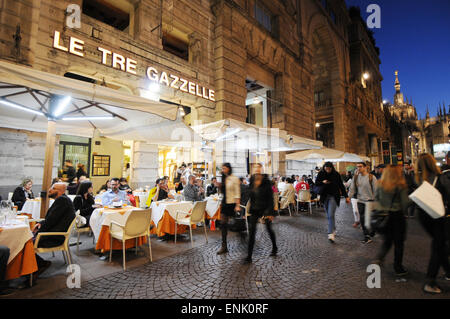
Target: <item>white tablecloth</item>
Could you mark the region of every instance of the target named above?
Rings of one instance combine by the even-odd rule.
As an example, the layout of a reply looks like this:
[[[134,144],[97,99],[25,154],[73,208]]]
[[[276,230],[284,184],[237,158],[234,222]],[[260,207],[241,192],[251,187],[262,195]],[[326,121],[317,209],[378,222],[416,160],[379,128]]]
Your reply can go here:
[[[28,221],[26,224],[22,221],[13,221],[15,222],[10,222],[6,225],[0,225],[0,227],[4,230],[0,232],[0,245],[8,247],[10,250],[10,255],[8,261],[9,264],[24,247],[27,242],[32,238],[32,233],[29,226]]]
[[[207,198],[206,213],[212,218],[217,212],[219,208],[221,203],[221,199],[217,197],[211,196]]]
[[[32,218],[34,219],[38,219],[40,218],[41,200],[26,200],[26,202],[24,204],[20,213],[25,213],[32,214]],[[53,203],[54,203],[54,199],[50,199],[49,206],[50,208]]]
[[[139,208],[132,207],[134,209],[128,209],[123,215],[117,211],[113,211],[109,210],[104,211],[104,208],[98,208],[94,210],[90,218],[90,226],[94,235],[96,240],[98,239],[101,231],[102,226],[110,226],[111,221],[114,221],[124,226],[132,210],[139,210]]]
[[[166,209],[167,210],[171,217],[175,219],[177,211],[189,212],[192,208],[193,207],[193,203],[188,201],[180,202],[172,202],[168,201],[168,202],[161,201],[159,202],[152,202],[151,206],[152,210],[152,219],[155,225],[158,225],[159,222],[163,216],[163,215]]]

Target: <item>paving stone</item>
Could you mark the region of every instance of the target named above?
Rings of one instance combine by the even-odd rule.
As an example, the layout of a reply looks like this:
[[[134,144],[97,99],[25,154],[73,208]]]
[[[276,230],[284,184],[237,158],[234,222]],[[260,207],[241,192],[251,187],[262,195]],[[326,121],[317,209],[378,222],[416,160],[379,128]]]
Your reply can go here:
[[[246,255],[247,248],[236,234],[229,233],[229,254],[219,256],[215,253],[220,247],[220,241],[211,241],[207,244],[199,245],[189,250],[122,272],[113,273],[94,280],[85,282],[80,290],[63,289],[45,297],[52,298],[205,298],[221,299],[226,298],[293,298],[449,298],[450,294],[431,296],[424,294],[421,289],[424,281],[429,255],[430,240],[416,219],[408,219],[408,234],[405,248],[404,265],[410,272],[407,282],[397,283],[393,271],[393,251],[388,254],[385,265],[382,269],[382,289],[367,289],[366,281],[369,274],[366,269],[378,250],[382,240],[381,236],[376,236],[372,244],[367,245],[361,244],[362,230],[352,228],[353,216],[350,205],[341,204],[336,214],[338,234],[335,244],[330,244],[327,239],[327,221],[322,209],[315,210],[314,215],[288,216],[281,216],[273,226],[276,233],[280,256],[270,258],[271,242],[262,225],[259,224],[252,265],[242,265],[241,261]],[[439,283],[445,290],[450,291],[450,285],[440,279]]]

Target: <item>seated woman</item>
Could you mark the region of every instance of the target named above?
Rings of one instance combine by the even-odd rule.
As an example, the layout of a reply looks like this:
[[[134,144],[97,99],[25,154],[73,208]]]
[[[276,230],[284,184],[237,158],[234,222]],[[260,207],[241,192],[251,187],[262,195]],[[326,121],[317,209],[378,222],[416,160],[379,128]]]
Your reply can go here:
[[[293,182],[291,178],[287,178],[286,180],[286,184],[282,193],[281,194],[280,209],[284,209],[288,208],[289,205],[294,204],[295,204],[295,190],[293,186]]]
[[[173,196],[169,194],[169,189],[167,183],[167,179],[163,179],[165,178],[161,179],[158,186],[159,186],[157,201],[160,201],[169,198],[173,199],[174,198]]]
[[[101,194],[111,188],[110,185],[110,179],[108,179],[105,184],[101,187],[97,193],[97,194]]]
[[[33,183],[31,179],[26,179],[22,182],[21,186],[17,187],[14,192],[12,198],[12,200],[17,207],[18,205],[18,207],[19,212],[22,208],[24,204],[27,199],[34,199],[34,195],[32,191],[32,187]]]
[[[87,222],[85,227],[89,226],[90,217],[95,208],[92,206],[95,205],[95,200],[92,194],[93,190],[92,182],[88,181],[85,181],[80,184],[76,196],[73,201],[73,206],[74,204],[75,211],[80,211],[80,215],[86,218]]]
[[[119,190],[121,190],[127,192],[129,194],[133,193],[131,188],[128,184],[128,182],[126,178],[120,178],[119,183]]]

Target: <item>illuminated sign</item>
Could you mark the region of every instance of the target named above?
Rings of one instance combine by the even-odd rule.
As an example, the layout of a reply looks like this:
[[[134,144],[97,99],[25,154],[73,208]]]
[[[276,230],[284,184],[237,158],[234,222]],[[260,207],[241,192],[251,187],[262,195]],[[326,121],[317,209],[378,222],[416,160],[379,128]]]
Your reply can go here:
[[[170,73],[158,71],[155,67],[149,66],[146,70],[146,76],[149,80],[157,83],[160,85],[164,84],[168,87],[188,93],[198,97],[206,99],[211,101],[215,101],[215,91],[202,86],[195,82],[191,81]],[[137,68],[138,64],[136,60],[130,58],[101,47],[97,47],[97,50],[101,52],[101,64],[135,75],[137,75]],[[82,57],[84,57],[84,41],[81,40],[74,37],[69,37],[69,46],[67,47],[61,44],[61,36],[60,32],[54,31],[53,48]]]

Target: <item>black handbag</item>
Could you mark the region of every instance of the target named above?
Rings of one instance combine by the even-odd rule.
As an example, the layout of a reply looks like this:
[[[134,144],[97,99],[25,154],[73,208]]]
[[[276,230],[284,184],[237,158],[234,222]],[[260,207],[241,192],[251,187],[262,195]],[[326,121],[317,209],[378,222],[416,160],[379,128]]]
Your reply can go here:
[[[228,224],[228,229],[233,232],[243,232],[247,230],[246,223],[246,221],[242,213],[242,217],[241,214],[237,214],[237,215],[231,218]]]
[[[312,189],[312,192],[316,194],[320,195],[324,192],[325,186],[326,185],[314,185]]]
[[[381,210],[373,210],[371,214],[370,226],[371,230],[372,231],[381,234],[387,233],[386,232],[389,219],[389,211]],[[393,197],[392,200],[390,208],[392,208],[393,204],[398,192],[396,192]]]

